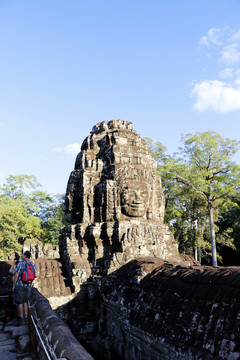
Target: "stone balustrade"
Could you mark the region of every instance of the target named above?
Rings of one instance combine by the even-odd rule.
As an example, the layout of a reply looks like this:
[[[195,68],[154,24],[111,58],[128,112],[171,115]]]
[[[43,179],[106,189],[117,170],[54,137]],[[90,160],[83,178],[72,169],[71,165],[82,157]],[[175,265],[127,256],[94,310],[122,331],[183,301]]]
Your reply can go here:
[[[37,289],[33,289],[31,300],[31,305],[33,308],[33,316],[39,332],[41,337],[43,340],[46,348],[52,359],[62,359],[64,358],[70,360],[93,360],[92,356],[90,355],[76,339],[73,335],[70,329],[56,314],[52,309],[47,299],[39,293]],[[39,342],[39,338],[37,341]]]

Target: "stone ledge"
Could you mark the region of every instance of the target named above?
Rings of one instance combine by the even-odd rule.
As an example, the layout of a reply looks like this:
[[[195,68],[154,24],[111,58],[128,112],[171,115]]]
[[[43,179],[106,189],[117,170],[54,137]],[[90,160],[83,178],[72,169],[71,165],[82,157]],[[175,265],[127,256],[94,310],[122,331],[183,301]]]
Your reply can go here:
[[[51,308],[48,300],[41,295],[36,289],[33,289],[32,296],[32,302],[35,309],[37,318],[37,322],[45,334],[45,338],[48,339],[49,345],[52,350],[55,354],[57,358],[65,357],[69,360],[93,360],[92,356],[88,353],[76,339],[69,328],[54,312]]]

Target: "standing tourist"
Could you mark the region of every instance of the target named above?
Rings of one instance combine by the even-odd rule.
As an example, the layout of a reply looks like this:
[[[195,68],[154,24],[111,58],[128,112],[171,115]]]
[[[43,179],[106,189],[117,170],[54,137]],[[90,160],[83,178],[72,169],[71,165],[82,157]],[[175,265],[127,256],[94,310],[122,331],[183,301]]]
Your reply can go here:
[[[28,301],[31,295],[32,287],[32,282],[37,275],[37,271],[36,266],[33,262],[30,261],[31,253],[30,251],[25,251],[22,256],[21,260],[16,264],[15,260],[12,267],[10,268],[9,273],[14,276],[13,282],[13,286],[12,290],[15,295],[15,301],[17,305],[18,309],[18,314],[20,319],[19,324],[22,325],[28,323]],[[14,268],[15,264],[17,266]]]

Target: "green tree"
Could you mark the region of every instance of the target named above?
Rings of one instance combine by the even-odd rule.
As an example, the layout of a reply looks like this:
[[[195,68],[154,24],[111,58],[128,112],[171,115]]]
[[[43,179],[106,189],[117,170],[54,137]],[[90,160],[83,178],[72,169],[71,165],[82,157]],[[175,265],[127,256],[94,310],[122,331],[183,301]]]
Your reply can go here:
[[[166,154],[167,148],[160,142],[154,143],[152,139],[148,138],[145,138],[146,143],[149,150],[156,161],[157,165],[157,171],[161,178],[165,199],[165,216],[164,220],[171,226],[171,219],[176,217],[172,216],[173,212],[178,213],[178,210],[175,202],[178,194],[182,191],[176,181],[175,176],[175,171],[179,164],[177,159],[173,156]]]
[[[232,161],[232,157],[239,149],[239,142],[235,140],[224,139],[216,132],[211,131],[194,134],[185,134],[182,139],[185,145],[180,150],[185,157],[182,162],[184,167],[178,168],[179,172],[176,172],[176,180],[190,187],[204,200],[207,206],[209,217],[213,266],[217,266],[216,238],[214,224],[214,211],[230,204],[233,204],[233,198],[239,185],[240,175],[240,166]]]
[[[174,233],[174,237],[179,244],[179,251],[192,255],[201,262],[202,259],[208,262],[212,252],[211,243],[212,227],[210,233],[209,220],[209,212],[208,193],[206,189],[210,189],[212,197],[209,200],[213,202],[212,213],[213,221],[212,225],[215,221],[214,234],[218,231],[218,223],[222,213],[226,213],[227,208],[235,209],[233,196],[236,198],[239,182],[239,166],[231,161],[231,156],[238,150],[239,144],[237,141],[228,139],[224,140],[221,136],[213,132],[199,133],[196,135],[189,134],[182,138],[187,142],[184,148],[180,148],[181,152],[172,156],[166,155],[166,148],[159,142],[154,144],[152,140],[148,138],[145,139],[149,149],[157,162],[157,171],[161,176],[165,199],[165,214],[164,221],[168,223],[171,229]],[[236,238],[236,232],[231,231],[231,227],[223,230],[221,226],[221,232],[217,233],[218,248],[225,246],[235,248],[233,234]],[[218,252],[218,259],[221,260],[221,256]]]
[[[10,198],[17,201],[22,205],[26,207],[29,212],[33,215],[42,218],[44,218],[54,206],[54,200],[50,195],[43,191],[39,190],[42,186],[37,180],[35,176],[31,175],[10,175],[6,178],[6,182],[0,188],[0,198]]]
[[[225,241],[221,241],[220,252],[223,258],[224,264],[228,266],[233,264],[239,266],[240,264],[240,255],[239,257],[240,251],[240,199],[233,198],[234,204],[229,204],[231,205],[220,209],[219,213],[219,217],[217,223],[218,229],[219,227],[218,233]],[[231,236],[233,239],[233,246],[227,246],[225,239]]]
[[[67,225],[66,217],[64,212],[63,209],[63,204],[59,204],[61,205],[56,206],[54,210],[52,211],[51,215],[46,222],[43,223],[43,241],[49,243],[50,243],[54,246],[58,245],[59,239],[59,235],[60,229]]]
[[[40,238],[42,233],[41,222],[39,218],[35,217],[28,213],[26,208],[14,199],[8,198],[1,200],[0,205],[0,255],[1,259],[6,259],[9,254],[15,251],[19,252],[21,248],[24,241],[29,240],[36,242]]]
[[[171,157],[170,156],[166,154],[167,149],[165,145],[158,141],[159,142],[154,143],[152,139],[148,137],[147,137],[143,139],[146,141],[147,147],[150,152],[158,164],[162,165],[166,164]]]
[[[31,175],[10,175],[6,178],[6,182],[0,187],[0,194],[5,197],[17,200],[22,204],[24,204],[28,203],[30,198],[29,193],[32,190],[42,186],[37,180],[35,176]]]
[[[10,175],[6,178],[6,182],[0,188],[0,256],[6,259],[6,254],[15,251],[19,251],[24,241],[29,240],[36,243],[41,242],[51,242],[54,246],[58,243],[59,229],[65,225],[65,215],[61,209],[61,205],[63,201],[63,197],[59,195],[52,196],[38,189],[41,185],[33,175]]]
[[[42,219],[43,222],[47,221],[48,218],[50,218],[51,214],[54,210],[56,206],[56,202],[58,202],[58,195],[54,196],[50,195],[43,191],[37,190],[35,190],[30,194],[29,199],[28,208],[32,215],[36,216]]]

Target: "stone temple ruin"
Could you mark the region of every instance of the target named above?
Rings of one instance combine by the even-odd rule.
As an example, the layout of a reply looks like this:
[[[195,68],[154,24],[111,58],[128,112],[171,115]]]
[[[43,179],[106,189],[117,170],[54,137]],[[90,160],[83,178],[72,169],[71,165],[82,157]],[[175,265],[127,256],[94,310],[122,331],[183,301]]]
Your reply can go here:
[[[178,251],[178,247],[167,225],[163,224],[164,208],[164,200],[160,177],[156,172],[156,164],[149,152],[145,142],[132,128],[132,123],[120,120],[113,120],[99,123],[94,127],[91,133],[83,142],[81,150],[76,159],[75,167],[70,176],[67,188],[65,210],[67,218],[71,225],[63,229],[60,244],[60,254],[75,292],[79,291],[81,284],[91,275],[106,275],[124,265],[127,261],[144,256],[154,256],[162,259],[181,260]]]
[[[235,325],[227,326],[229,319],[240,319],[239,302],[240,290],[239,269],[217,269],[202,267],[189,257],[179,254],[177,245],[167,225],[163,224],[164,210],[164,199],[160,176],[156,172],[156,164],[149,152],[145,142],[132,128],[132,123],[120,120],[99,122],[83,142],[67,185],[65,208],[66,215],[70,225],[62,230],[59,245],[60,255],[65,275],[70,282],[71,291],[77,295],[73,300],[58,308],[58,312],[71,326],[75,335],[97,359],[118,360],[129,359],[147,360],[156,359],[167,360],[240,359],[240,346],[239,331]],[[226,314],[227,307],[232,315]]]
[[[179,254],[177,245],[167,225],[163,224],[164,210],[164,200],[160,177],[156,174],[156,164],[147,149],[146,143],[132,128],[132,123],[119,120],[99,122],[83,142],[81,150],[76,159],[75,167],[70,175],[66,191],[65,210],[69,225],[61,230],[59,245],[59,258],[53,258],[57,255],[50,247],[34,250],[39,255],[35,262],[39,272],[32,298],[35,319],[43,336],[47,340],[52,359],[84,360],[88,359],[105,360],[240,360],[240,267],[214,267],[201,266],[188,256]],[[5,285],[7,276],[2,276],[0,270],[0,282]],[[69,333],[70,327],[74,337]],[[46,259],[45,253],[51,258]]]

